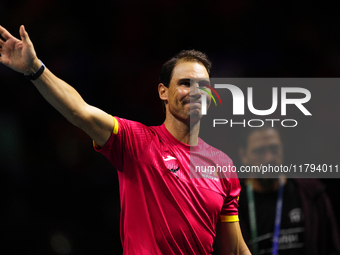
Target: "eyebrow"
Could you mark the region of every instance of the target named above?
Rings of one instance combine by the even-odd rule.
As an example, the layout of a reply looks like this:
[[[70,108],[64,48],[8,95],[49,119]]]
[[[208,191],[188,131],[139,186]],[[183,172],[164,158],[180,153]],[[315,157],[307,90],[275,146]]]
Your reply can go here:
[[[190,83],[192,79],[193,79],[198,81],[198,83],[204,82],[208,84],[209,86],[210,84],[210,79],[202,78],[183,78],[178,80],[178,84],[185,82],[189,82]]]
[[[180,84],[184,82],[189,82],[190,84],[190,79],[188,78],[183,78],[178,80],[178,84]]]

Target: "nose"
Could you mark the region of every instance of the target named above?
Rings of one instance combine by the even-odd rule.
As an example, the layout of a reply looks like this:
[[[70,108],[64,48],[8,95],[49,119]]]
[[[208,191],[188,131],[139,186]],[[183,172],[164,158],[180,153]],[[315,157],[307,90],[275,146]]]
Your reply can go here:
[[[191,81],[190,92],[190,96],[192,96],[196,98],[197,98],[201,97],[203,91],[200,89],[199,88],[199,83],[195,81]]]
[[[199,90],[199,83],[197,81],[193,80],[189,81],[191,82],[190,86],[190,90],[194,92],[198,92]]]

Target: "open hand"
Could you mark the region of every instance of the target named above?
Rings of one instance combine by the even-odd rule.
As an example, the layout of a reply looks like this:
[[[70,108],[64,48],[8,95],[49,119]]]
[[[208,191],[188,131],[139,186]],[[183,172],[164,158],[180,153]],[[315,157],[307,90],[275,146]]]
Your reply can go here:
[[[41,64],[36,55],[33,44],[30,39],[23,25],[21,25],[19,30],[21,41],[13,36],[4,28],[0,25],[0,34],[3,38],[0,38],[0,63],[1,63],[18,72],[26,74],[30,74],[35,72],[39,68]]]

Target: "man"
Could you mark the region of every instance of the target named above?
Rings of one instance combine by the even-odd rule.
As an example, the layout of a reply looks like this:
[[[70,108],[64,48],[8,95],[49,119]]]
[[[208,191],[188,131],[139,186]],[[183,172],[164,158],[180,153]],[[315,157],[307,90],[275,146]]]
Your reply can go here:
[[[330,202],[321,183],[315,179],[289,179],[276,177],[274,178],[250,179],[246,180],[240,196],[240,216],[241,228],[246,241],[250,248],[253,254],[278,254],[287,254],[291,255],[296,254],[313,254],[317,255],[336,254],[340,253],[339,237],[334,216]],[[270,126],[264,126],[260,128],[249,128],[244,137],[244,141],[239,150],[240,158],[243,165],[248,166],[258,166],[263,165],[280,166],[283,162],[283,147],[280,136],[278,131]],[[276,234],[278,238],[277,248],[274,240]],[[282,203],[282,207],[280,206],[279,199]]]
[[[205,143],[198,137],[201,115],[201,90],[194,87],[201,82],[190,84],[190,77],[204,81],[209,78],[210,62],[204,54],[196,51],[183,51],[164,65],[161,74],[161,82],[158,87],[159,95],[165,106],[166,118],[162,126],[154,127],[147,127],[139,123],[112,116],[95,107],[88,105],[72,87],[54,75],[39,61],[25,28],[21,25],[20,30],[21,41],[17,39],[1,26],[0,33],[4,40],[0,40],[0,62],[13,69],[27,76],[47,101],[72,123],[83,130],[93,139],[96,150],[104,154],[117,169],[120,186],[121,206],[121,237],[124,254],[210,254],[216,233],[215,228],[218,221],[217,235],[221,253],[226,254],[250,254],[243,240],[238,221],[237,211],[240,186],[237,178],[212,179],[206,178],[190,178],[190,156],[194,158],[196,162],[203,165],[209,162],[232,164],[231,160],[223,153]]]

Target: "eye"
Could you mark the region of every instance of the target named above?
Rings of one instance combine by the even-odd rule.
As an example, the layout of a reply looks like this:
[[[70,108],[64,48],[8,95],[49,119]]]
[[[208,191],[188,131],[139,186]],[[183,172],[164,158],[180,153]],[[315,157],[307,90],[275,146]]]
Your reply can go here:
[[[178,80],[177,84],[180,86],[188,86],[189,88],[190,84],[190,79],[182,79]]]
[[[190,82],[188,81],[184,81],[179,84],[181,85],[190,86]]]
[[[253,150],[253,152],[255,156],[259,157],[265,154],[266,150],[266,148],[264,147],[259,147],[261,148],[257,148]]]

